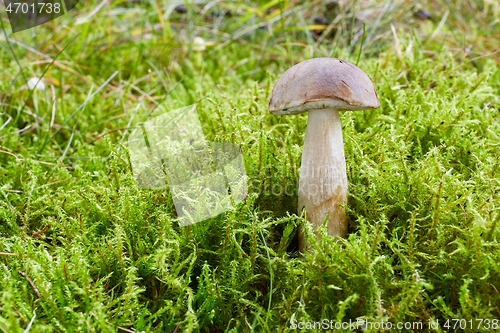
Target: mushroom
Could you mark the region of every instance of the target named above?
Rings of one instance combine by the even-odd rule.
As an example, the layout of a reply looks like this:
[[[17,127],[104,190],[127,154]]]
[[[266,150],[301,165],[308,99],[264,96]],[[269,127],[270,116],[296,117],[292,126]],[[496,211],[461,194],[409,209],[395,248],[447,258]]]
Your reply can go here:
[[[196,66],[200,67],[202,63],[202,51],[206,50],[206,43],[204,39],[198,36],[197,36],[193,38],[192,46],[192,50],[196,52],[195,60]]]
[[[348,224],[343,205],[347,205],[347,194],[348,186],[341,125],[338,111],[353,111],[379,108],[380,103],[372,82],[360,68],[344,60],[329,58],[314,58],[300,63],[288,69],[280,78],[273,89],[269,103],[269,112],[274,115],[291,115],[309,112],[301,163],[298,196],[298,214],[304,207],[307,213],[307,220],[312,224],[314,232],[318,235],[318,229],[323,223],[327,214],[328,218],[326,225],[328,234],[332,236],[346,237]],[[299,228],[299,250],[304,251],[304,232]]]
[[[42,79],[37,77],[33,77],[28,80],[26,85],[27,89],[32,90],[45,90],[45,84],[44,84]]]

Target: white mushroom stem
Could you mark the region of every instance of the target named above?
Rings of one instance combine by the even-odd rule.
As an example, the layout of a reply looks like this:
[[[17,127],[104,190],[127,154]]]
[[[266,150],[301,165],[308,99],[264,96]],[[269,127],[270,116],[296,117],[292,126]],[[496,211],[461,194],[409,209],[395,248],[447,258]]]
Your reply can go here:
[[[313,226],[313,230],[317,231],[328,213],[327,230],[329,235],[334,236],[347,237],[347,221],[344,208],[339,205],[347,205],[347,180],[342,131],[338,109],[330,109],[309,110],[308,120],[302,156],[302,162],[300,170],[299,191],[299,214],[304,206],[306,210],[307,219]],[[299,249],[304,250],[304,234],[300,231],[299,238]]]

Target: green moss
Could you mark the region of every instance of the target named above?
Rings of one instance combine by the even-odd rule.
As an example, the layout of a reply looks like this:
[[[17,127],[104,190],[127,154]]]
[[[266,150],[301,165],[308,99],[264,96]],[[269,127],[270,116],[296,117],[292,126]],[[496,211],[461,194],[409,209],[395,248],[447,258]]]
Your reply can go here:
[[[479,330],[477,319],[500,320],[499,146],[500,130],[500,71],[498,57],[499,9],[482,2],[446,2],[449,14],[440,31],[436,30],[446,11],[436,11],[435,22],[414,21],[410,8],[393,7],[368,19],[359,66],[373,79],[382,104],[378,110],[341,113],[349,187],[347,213],[350,221],[348,238],[339,242],[326,236],[318,243],[309,228],[311,251],[304,259],[297,251],[296,227],[306,219],[297,215],[297,187],[307,115],[278,117],[268,114],[267,105],[272,88],[281,73],[294,63],[316,56],[332,55],[355,62],[359,51],[363,26],[351,18],[363,8],[346,6],[336,27],[321,44],[304,26],[326,11],[324,4],[278,2],[269,9],[265,2],[221,2],[211,8],[190,4],[185,15],[174,12],[164,21],[165,31],[150,29],[161,25],[156,5],[115,2],[79,26],[75,18],[94,9],[84,5],[81,13],[63,17],[35,30],[9,35],[10,45],[0,35],[0,122],[0,320],[1,332],[24,332],[36,312],[30,332],[116,332],[124,329],[151,332],[290,331],[294,320],[310,323],[326,319],[338,322],[361,319],[371,322],[420,322],[428,332],[430,322],[439,321],[442,332],[447,319],[473,320],[476,331],[488,331],[485,323]],[[204,134],[210,141],[235,143],[241,147],[249,180],[246,200],[230,211],[188,227],[180,227],[169,190],[145,190],[136,186],[126,144],[130,128],[157,114],[197,102]],[[62,24],[81,31],[45,74],[47,90],[30,93],[24,89],[24,78],[42,74],[50,64],[23,44],[54,57],[76,34],[62,28]],[[199,35],[214,43],[203,53],[201,65],[189,48],[189,36]],[[71,116],[116,71],[120,72],[80,112]],[[478,47],[462,53],[464,35]],[[474,17],[469,6],[481,11]]]

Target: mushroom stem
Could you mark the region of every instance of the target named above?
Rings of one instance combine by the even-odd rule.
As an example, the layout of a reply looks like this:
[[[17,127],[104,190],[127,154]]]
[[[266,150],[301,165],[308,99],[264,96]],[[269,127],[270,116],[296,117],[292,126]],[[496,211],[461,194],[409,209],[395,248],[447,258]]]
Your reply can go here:
[[[346,166],[344,154],[342,131],[338,109],[325,108],[327,109],[311,110],[309,113],[300,171],[298,207],[299,215],[304,206],[306,210],[308,221],[313,224],[313,229],[319,238],[318,229],[322,224],[328,213],[327,230],[329,235],[334,236],[347,237],[347,221],[344,208],[339,205],[347,205],[347,184]],[[302,252],[305,244],[303,230],[299,230],[299,247]]]

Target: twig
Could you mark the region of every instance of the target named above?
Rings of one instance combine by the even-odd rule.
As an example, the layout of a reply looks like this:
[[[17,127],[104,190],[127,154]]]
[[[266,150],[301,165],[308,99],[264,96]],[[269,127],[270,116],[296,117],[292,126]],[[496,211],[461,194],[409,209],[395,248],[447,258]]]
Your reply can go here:
[[[28,275],[19,269],[17,269],[17,270],[21,276],[23,276],[28,282],[35,293],[35,295],[38,297],[36,298],[41,298],[41,296],[37,288],[33,282]]]
[[[49,224],[46,224],[41,230],[35,233],[34,232],[32,236],[35,237],[40,237],[40,235],[41,235],[46,231],[49,226]]]
[[[134,331],[118,326],[113,324],[106,320],[106,324],[107,322],[108,324],[113,326],[119,329],[120,330],[122,330],[126,332],[132,333],[136,333],[136,331]]]
[[[11,256],[18,256],[18,254],[12,253],[8,253],[0,252],[0,255]]]
[[[122,127],[120,128],[114,129],[107,132],[92,139],[91,141],[96,141],[109,134],[116,131],[125,130],[128,128],[126,127]]]
[[[46,165],[54,166],[58,166],[58,164],[48,162],[33,160],[31,161],[34,162]],[[61,166],[69,170],[74,170],[74,168],[70,166],[66,166],[62,165]]]
[[[17,157],[17,156],[10,152],[2,150],[0,150],[1,154],[2,153],[8,154],[16,158],[19,163],[22,161]]]
[[[484,55],[473,58],[466,62],[452,69],[456,70],[472,62],[483,58],[492,56],[500,52],[500,49],[497,50],[491,53]]]
[[[36,188],[38,189],[48,186],[63,182],[68,180],[70,179],[66,179],[64,180],[60,180],[47,184],[42,185]]]
[[[33,316],[28,325],[25,331],[23,332],[25,333],[29,332],[30,329],[36,317],[36,313],[34,309],[33,312]]]
[[[2,139],[10,135],[11,134],[19,134],[26,131],[31,128],[33,130],[36,128],[31,124],[26,127],[12,132],[1,137],[0,138],[1,139]]]

